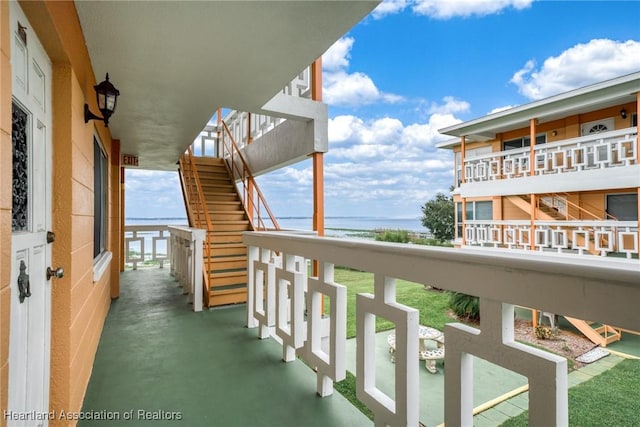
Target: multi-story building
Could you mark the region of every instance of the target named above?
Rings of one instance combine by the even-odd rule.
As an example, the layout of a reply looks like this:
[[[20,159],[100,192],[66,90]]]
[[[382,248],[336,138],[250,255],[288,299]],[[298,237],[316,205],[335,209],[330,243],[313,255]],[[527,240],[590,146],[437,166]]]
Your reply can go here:
[[[454,198],[456,213],[456,245],[603,256],[616,256],[633,259],[638,257],[638,195],[640,191],[640,155],[638,148],[638,106],[640,102],[640,73],[635,73],[509,109],[442,129],[441,133],[458,138],[439,145],[453,151],[455,160]]]
[[[588,257],[614,257],[638,264],[639,240],[640,152],[638,138],[638,112],[640,104],[640,73],[633,73],[441,129],[440,133],[457,137],[439,146],[453,151],[455,168],[454,196],[455,212],[455,246],[460,247],[475,247],[489,250],[532,251]],[[596,333],[585,322],[570,318],[571,322],[596,343],[605,344],[620,337],[619,330],[604,326]]]

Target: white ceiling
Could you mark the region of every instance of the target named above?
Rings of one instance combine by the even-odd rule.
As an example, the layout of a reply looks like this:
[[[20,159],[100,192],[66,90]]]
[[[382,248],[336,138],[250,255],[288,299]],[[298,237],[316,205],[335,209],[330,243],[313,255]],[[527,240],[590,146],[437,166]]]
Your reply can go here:
[[[177,160],[219,107],[256,112],[273,96],[378,4],[377,1],[75,1],[97,82],[101,82],[108,71],[112,83],[120,90],[117,109],[109,124],[113,137],[121,140],[121,153],[138,155],[141,169],[175,170]]]

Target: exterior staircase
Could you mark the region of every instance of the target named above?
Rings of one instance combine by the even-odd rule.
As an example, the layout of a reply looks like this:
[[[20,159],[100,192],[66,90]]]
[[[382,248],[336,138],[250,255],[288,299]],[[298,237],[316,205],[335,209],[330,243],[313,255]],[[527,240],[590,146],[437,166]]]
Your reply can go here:
[[[605,347],[612,342],[620,340],[622,332],[608,325],[602,325],[596,326],[591,322],[565,316],[568,321],[586,337],[594,343],[601,346]],[[537,205],[535,211],[536,219],[544,221],[558,221],[567,220],[566,216],[561,213],[555,208],[540,201]],[[508,200],[520,209],[526,212],[531,212],[531,197],[527,194],[515,196],[509,196]],[[597,255],[599,252],[595,250],[595,246],[592,239],[589,243],[589,252]],[[584,245],[584,237],[578,237],[578,245]]]
[[[208,230],[207,237],[203,247],[204,291],[204,305],[209,307],[246,302],[247,260],[246,246],[242,242],[242,232],[253,229],[228,168],[223,159],[185,155],[180,162],[180,175],[190,226]]]
[[[611,343],[621,339],[621,331],[607,325],[601,325],[597,326],[591,322],[586,321],[565,316],[565,318],[585,336],[594,343],[604,347]]]

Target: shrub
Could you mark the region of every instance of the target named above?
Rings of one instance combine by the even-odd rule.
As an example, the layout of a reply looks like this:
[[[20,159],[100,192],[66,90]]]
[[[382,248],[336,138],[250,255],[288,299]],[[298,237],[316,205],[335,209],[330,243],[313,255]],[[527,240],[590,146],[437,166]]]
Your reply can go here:
[[[456,316],[462,320],[471,321],[478,321],[480,318],[479,298],[474,296],[456,292],[449,292],[449,303],[450,307]]]
[[[406,230],[385,230],[376,233],[375,240],[380,241],[400,243],[407,243],[410,241],[409,232]]]

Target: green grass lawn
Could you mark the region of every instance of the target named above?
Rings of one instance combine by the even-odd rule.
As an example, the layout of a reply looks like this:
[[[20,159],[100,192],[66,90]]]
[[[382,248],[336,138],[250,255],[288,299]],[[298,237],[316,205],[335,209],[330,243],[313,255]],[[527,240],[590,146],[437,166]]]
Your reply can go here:
[[[604,373],[594,378],[569,389],[568,397],[569,401],[569,426],[599,426],[634,427],[640,425],[640,360],[633,360],[629,359],[623,361]],[[501,424],[504,427],[513,427],[528,426],[528,411]]]
[[[448,295],[443,292],[427,289],[423,285],[405,281],[399,279],[396,283],[396,301],[419,310],[420,314],[419,324],[433,327],[442,330],[445,324],[455,320],[448,316]],[[352,338],[356,336],[356,294],[361,293],[374,293],[374,275],[371,273],[336,267],[334,274],[334,281],[347,287],[347,338]],[[346,379],[335,384],[335,389],[339,392],[368,417],[373,420],[373,413],[357,399],[356,394],[355,377],[348,371]],[[376,323],[376,330],[381,331],[396,328],[391,321],[377,316]],[[330,310],[328,300],[325,300],[325,309]]]
[[[400,280],[396,281],[396,298],[397,302],[420,310],[420,324],[433,327],[442,330],[445,324],[456,320],[448,316],[448,295],[443,292],[427,289],[420,284]],[[374,275],[370,273],[336,267],[334,275],[334,281],[347,287],[347,337],[352,338],[356,336],[356,293],[374,293]],[[376,324],[377,331],[392,329],[396,326],[389,320],[378,317]]]

